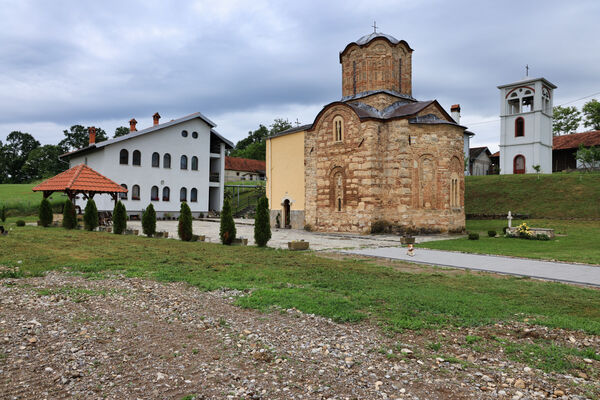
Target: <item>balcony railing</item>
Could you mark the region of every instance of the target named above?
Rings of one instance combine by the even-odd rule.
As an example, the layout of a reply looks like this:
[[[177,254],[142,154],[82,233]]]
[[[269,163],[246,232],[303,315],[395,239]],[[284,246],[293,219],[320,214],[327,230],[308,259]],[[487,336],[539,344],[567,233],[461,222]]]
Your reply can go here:
[[[217,172],[211,172],[209,176],[209,181],[212,182],[220,182],[220,174]]]

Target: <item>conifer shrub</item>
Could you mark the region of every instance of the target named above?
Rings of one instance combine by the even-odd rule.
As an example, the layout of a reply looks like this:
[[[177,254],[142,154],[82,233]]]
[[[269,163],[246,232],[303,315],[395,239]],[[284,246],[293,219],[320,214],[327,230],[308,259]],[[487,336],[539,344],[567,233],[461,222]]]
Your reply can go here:
[[[230,245],[234,240],[236,236],[236,230],[235,225],[232,214],[230,202],[227,197],[224,201],[223,209],[222,209],[220,217],[220,238],[222,243],[226,245]]]
[[[143,233],[149,237],[152,237],[156,232],[156,213],[154,208],[151,203],[144,211],[142,217],[142,223]]]
[[[99,226],[99,220],[98,211],[95,203],[93,199],[89,199],[85,207],[83,221],[84,219],[84,226],[86,230],[91,231],[95,229],[95,228]]]
[[[264,197],[259,198],[255,217],[254,234],[255,241],[258,247],[262,247],[266,246],[271,237],[270,221],[269,217],[268,204],[268,198]]]
[[[47,198],[43,198],[40,204],[39,211],[39,216],[40,226],[47,227],[51,225],[53,220],[53,213],[51,205]]]
[[[126,229],[127,225],[127,216],[126,209],[122,202],[119,200],[115,206],[113,212],[113,233],[118,234],[123,234]]]
[[[17,220],[16,222],[16,226],[20,227],[24,227],[26,223],[25,222],[24,220]]]
[[[468,239],[471,240],[479,240],[479,234],[477,233],[469,233],[468,235]]]
[[[488,232],[488,236],[491,237],[495,237],[497,234],[498,233],[494,230],[489,230]]]
[[[181,202],[180,213],[178,220],[178,232],[179,238],[183,241],[190,241],[193,235],[192,224],[192,217],[190,208],[186,202]]]
[[[3,222],[7,221],[6,220],[6,210],[5,205],[2,205],[1,209],[0,207],[0,220]]]
[[[76,210],[71,200],[67,199],[64,206],[63,213],[63,217],[62,226],[67,229],[75,229],[77,226]]]

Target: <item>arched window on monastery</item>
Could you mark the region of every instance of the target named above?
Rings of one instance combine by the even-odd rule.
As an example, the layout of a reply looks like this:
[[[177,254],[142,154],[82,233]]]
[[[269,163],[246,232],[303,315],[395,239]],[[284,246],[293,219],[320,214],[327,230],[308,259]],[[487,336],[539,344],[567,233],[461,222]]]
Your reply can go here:
[[[518,117],[515,121],[515,137],[520,137],[524,136],[524,120],[522,117]]]
[[[543,111],[547,114],[552,115],[552,110],[550,106],[551,102],[550,101],[550,91],[545,86],[542,90],[542,95]]]
[[[337,142],[342,142],[344,137],[344,129],[343,118],[340,116],[336,116],[333,120],[333,133],[334,141]]]
[[[436,165],[432,155],[425,155],[421,157],[419,165],[419,204],[421,208],[429,209],[436,208],[437,193],[436,180]]]
[[[152,186],[151,191],[151,201],[158,201],[159,199],[159,190],[157,186]]]
[[[332,174],[331,185],[331,191],[333,195],[333,210],[340,212],[344,210],[344,187],[345,181],[343,171],[339,167],[334,170]]]
[[[187,189],[184,187],[182,187],[180,191],[180,201],[183,201],[181,202],[187,201]]]
[[[402,58],[399,58],[398,61],[398,89],[399,93],[402,93]]]
[[[449,200],[450,208],[453,209],[462,208],[461,199],[460,184],[459,177],[462,172],[461,163],[458,157],[452,157],[450,167],[450,193]]]
[[[155,152],[152,155],[152,167],[159,167],[160,161],[160,157],[159,153]]]
[[[141,154],[139,150],[134,150],[132,156],[132,165],[140,166],[141,164]]]
[[[182,154],[180,161],[180,169],[184,169],[187,170],[188,168],[188,160],[187,156],[183,155]]]
[[[535,89],[528,87],[518,87],[509,92],[506,97],[507,101],[507,114],[515,114],[529,112],[533,111],[534,107],[534,95]]]
[[[163,168],[171,168],[171,155],[168,153],[166,153],[163,157]]]
[[[140,200],[140,189],[139,185],[133,185],[132,188],[132,200]]]
[[[198,170],[198,158],[195,156],[193,156],[191,160],[191,170]]]
[[[123,165],[127,165],[128,163],[128,150],[124,149],[122,149],[121,151],[120,149],[119,159],[119,163]]]
[[[163,199],[161,200],[166,201],[170,201],[170,191],[169,187],[164,187],[162,191],[162,195]]]
[[[198,192],[196,188],[192,188],[190,192],[190,202],[197,202],[197,198]]]
[[[127,197],[127,192],[124,192],[119,194],[119,198],[122,200],[127,200],[128,196]],[[128,189],[127,185],[125,184],[124,184],[119,185],[125,189]]]

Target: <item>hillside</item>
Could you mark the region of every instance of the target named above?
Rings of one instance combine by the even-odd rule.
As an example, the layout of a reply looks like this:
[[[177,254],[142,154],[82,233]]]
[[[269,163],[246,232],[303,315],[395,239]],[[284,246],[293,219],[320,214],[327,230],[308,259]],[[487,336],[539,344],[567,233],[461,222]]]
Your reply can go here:
[[[538,178],[535,174],[517,175],[504,175],[470,176],[466,177],[465,198],[466,214],[506,214],[509,210],[513,213],[526,214],[533,218],[571,219],[600,219],[600,173],[558,173],[556,174],[540,174]]]
[[[38,207],[43,196],[41,192],[33,192],[31,189],[41,181],[37,181],[37,182],[25,184],[0,184],[0,207],[4,205],[8,216],[18,216],[33,215],[37,213]],[[65,201],[66,197],[63,193],[55,193],[50,198],[52,203],[57,206]]]

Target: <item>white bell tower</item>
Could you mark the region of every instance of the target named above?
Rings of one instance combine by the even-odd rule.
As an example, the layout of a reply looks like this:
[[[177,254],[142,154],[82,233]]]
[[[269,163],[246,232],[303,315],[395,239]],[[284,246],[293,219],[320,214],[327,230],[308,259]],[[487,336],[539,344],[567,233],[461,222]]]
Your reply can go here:
[[[539,165],[541,173],[552,173],[552,155],[553,133],[552,129],[553,101],[553,90],[558,87],[544,78],[522,80],[514,83],[499,86],[501,102],[500,174],[536,173],[534,166]]]

